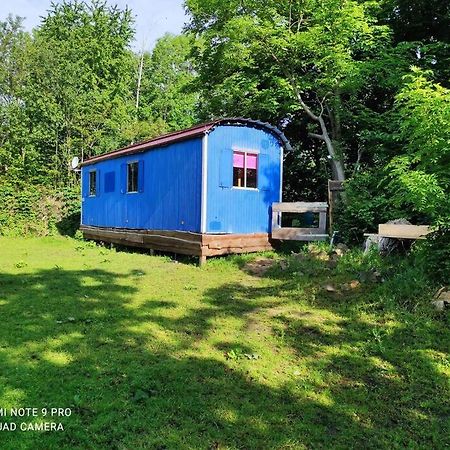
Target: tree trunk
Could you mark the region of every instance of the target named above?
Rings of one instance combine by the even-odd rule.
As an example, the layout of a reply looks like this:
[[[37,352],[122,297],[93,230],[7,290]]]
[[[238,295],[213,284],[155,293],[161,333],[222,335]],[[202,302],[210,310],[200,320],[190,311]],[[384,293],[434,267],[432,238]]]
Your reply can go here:
[[[142,77],[143,72],[144,56],[144,50],[142,50],[142,52],[139,64],[138,73],[137,85],[136,94],[136,101],[135,103],[136,113],[138,112],[140,99],[140,93]]]
[[[345,172],[343,163],[340,157],[335,150],[332,139],[331,139],[325,122],[323,118],[323,103],[321,104],[322,108],[321,113],[318,115],[313,112],[303,100],[302,94],[297,85],[295,77],[284,64],[282,64],[276,54],[272,52],[272,56],[277,63],[279,63],[287,77],[291,80],[291,85],[296,96],[302,108],[311,119],[320,125],[321,133],[323,134],[309,133],[309,136],[325,142],[330,160],[330,163],[332,171],[333,180],[342,182],[345,181]],[[340,95],[339,91],[336,91],[339,96],[338,102],[340,100]],[[338,126],[340,133],[340,123],[339,121]]]
[[[329,156],[331,157],[330,162],[333,174],[333,179],[337,181],[345,181],[345,173],[344,166],[341,160],[337,154],[334,147],[333,142],[330,137],[325,123],[322,116],[319,116],[319,123],[321,128],[323,139],[325,142]]]
[[[340,181],[345,181],[345,172],[343,163],[336,151],[332,140],[328,131],[327,126],[323,117],[323,107],[320,115],[316,115],[304,102],[299,90],[294,86],[295,91],[299,102],[303,109],[312,120],[316,122],[320,126],[321,134],[309,133],[309,136],[321,140],[325,142],[330,161],[332,172],[333,180]]]

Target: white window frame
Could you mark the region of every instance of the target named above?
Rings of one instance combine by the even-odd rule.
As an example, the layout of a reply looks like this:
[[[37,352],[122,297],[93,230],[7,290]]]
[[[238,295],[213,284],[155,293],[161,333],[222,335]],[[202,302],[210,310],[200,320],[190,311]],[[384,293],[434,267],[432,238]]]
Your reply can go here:
[[[96,169],[94,169],[89,171],[89,175],[88,192],[89,192],[88,196],[91,197],[96,197],[97,195],[97,178],[98,174]],[[94,189],[95,187],[95,193],[93,194],[91,194],[91,174],[94,173],[95,173],[95,184]]]
[[[244,187],[234,186],[234,174],[233,172],[233,184],[232,189],[241,190],[245,190],[258,191],[259,167],[259,158],[260,152],[257,150],[233,148],[233,159],[234,161],[234,153],[244,153]],[[247,154],[257,155],[257,164],[256,183],[256,187],[247,187]],[[234,163],[233,161],[233,167],[232,168],[234,173]]]
[[[130,161],[127,161],[127,176],[126,193],[129,194],[135,194],[139,193],[139,160],[134,160]],[[136,191],[128,191],[129,183],[129,165],[132,164],[137,164],[137,168]]]

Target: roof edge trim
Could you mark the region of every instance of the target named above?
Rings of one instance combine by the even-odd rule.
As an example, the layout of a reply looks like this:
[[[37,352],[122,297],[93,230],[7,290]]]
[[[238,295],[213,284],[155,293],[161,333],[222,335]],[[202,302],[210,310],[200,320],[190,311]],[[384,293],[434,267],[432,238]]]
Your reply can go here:
[[[208,123],[197,125],[187,129],[169,133],[144,141],[134,144],[90,158],[85,161],[80,163],[80,167],[96,163],[101,161],[144,152],[153,148],[166,146],[170,144],[202,136],[211,132],[218,126],[225,125],[251,125],[257,128],[267,129],[272,134],[281,142],[286,151],[292,151],[292,147],[283,132],[276,127],[268,123],[262,121],[246,118],[223,118]]]

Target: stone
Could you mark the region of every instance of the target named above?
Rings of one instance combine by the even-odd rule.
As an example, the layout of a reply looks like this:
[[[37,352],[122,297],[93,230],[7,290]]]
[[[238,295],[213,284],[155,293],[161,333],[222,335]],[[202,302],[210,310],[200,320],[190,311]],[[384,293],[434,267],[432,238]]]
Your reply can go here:
[[[321,252],[317,254],[317,259],[318,259],[322,261],[329,261],[330,257],[329,256],[326,252],[322,251]]]
[[[334,251],[335,254],[340,257],[342,256],[349,251],[349,249],[345,244],[341,243],[340,243],[338,244],[337,244],[333,251]]]
[[[450,289],[446,287],[441,287],[443,288],[439,289],[435,296],[436,299],[450,302]]]
[[[438,290],[438,291],[435,296],[435,300],[431,303],[435,308],[438,311],[443,311],[447,309],[450,309],[450,291],[448,287],[443,287]]]
[[[338,263],[337,262],[335,259],[331,259],[329,260],[327,265],[329,269],[334,269],[336,268]]]
[[[383,281],[382,274],[378,271],[373,271],[370,276],[370,281],[374,283],[380,283]]]
[[[445,300],[435,300],[437,301],[433,301],[432,304],[438,312],[439,311],[443,311],[449,308],[450,308],[450,302],[449,302]]]

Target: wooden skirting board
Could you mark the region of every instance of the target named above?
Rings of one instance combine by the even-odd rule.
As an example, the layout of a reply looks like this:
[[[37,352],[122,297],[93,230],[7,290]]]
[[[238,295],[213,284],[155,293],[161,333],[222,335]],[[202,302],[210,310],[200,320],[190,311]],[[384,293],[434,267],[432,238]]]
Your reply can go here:
[[[206,257],[236,253],[245,253],[269,250],[273,248],[267,233],[244,234],[207,234],[179,231],[145,230],[139,229],[111,228],[87,226],[82,225],[80,229],[83,234],[84,238],[127,246],[131,246],[187,255],[198,256],[201,263],[205,262]]]

